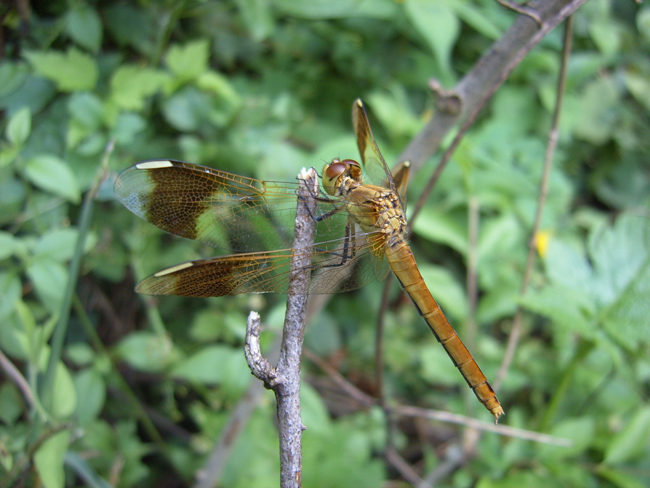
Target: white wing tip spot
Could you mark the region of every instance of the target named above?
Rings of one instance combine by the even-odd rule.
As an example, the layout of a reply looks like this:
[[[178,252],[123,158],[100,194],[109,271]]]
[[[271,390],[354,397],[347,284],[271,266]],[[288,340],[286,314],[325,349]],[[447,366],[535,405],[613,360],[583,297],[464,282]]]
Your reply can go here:
[[[164,168],[173,167],[173,163],[168,160],[155,160],[153,161],[147,161],[136,164],[135,167],[142,170],[149,169],[159,169]]]
[[[187,262],[185,263],[179,264],[162,270],[154,274],[155,277],[160,277],[168,275],[176,272],[193,266],[194,264],[191,262]]]

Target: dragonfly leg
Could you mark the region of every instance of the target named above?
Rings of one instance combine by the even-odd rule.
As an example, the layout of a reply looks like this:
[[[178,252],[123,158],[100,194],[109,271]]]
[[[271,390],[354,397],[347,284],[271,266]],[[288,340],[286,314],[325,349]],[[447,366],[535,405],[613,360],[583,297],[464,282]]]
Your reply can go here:
[[[336,206],[324,214],[314,216],[307,206],[309,213],[310,218],[316,222],[321,222],[334,215],[339,212],[345,208],[345,206]],[[330,204],[334,205],[336,201],[330,198],[325,195],[314,194],[311,188],[309,190],[310,194],[310,198],[319,202],[332,203]],[[302,196],[297,196],[301,201],[305,198]]]
[[[308,190],[309,194],[309,198],[313,199],[319,202],[334,202],[334,200],[329,197],[319,186],[318,190],[314,191],[314,189],[310,187]],[[303,199],[303,196],[298,195],[298,198]]]
[[[325,213],[315,217],[312,216],[316,222],[321,222],[329,218],[339,212],[345,208],[344,206],[340,206],[332,209]]]
[[[346,225],[345,236],[343,242],[342,252],[332,251],[331,254],[340,258],[340,261],[332,264],[323,265],[324,268],[345,266],[349,260],[356,258],[356,234],[352,230],[349,221]]]

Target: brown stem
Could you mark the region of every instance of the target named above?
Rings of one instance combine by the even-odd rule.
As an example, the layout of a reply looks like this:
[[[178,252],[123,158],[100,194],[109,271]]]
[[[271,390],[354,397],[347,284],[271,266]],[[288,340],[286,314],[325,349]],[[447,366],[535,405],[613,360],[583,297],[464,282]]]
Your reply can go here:
[[[473,195],[469,197],[468,214],[468,251],[466,281],[466,289],[468,300],[468,314],[467,325],[464,330],[465,334],[465,343],[470,350],[476,350],[476,337],[478,332],[477,327],[476,315],[478,298],[478,236],[479,230],[480,208],[479,199]]]
[[[571,49],[573,17],[569,17],[565,25],[564,42],[557,88],[557,95],[551,128],[549,132],[545,154],[545,158],[537,205],[536,213],[529,243],[529,249],[520,292],[521,297],[526,295],[536,256],[536,242],[548,190],[548,182],[558,138],[559,128],[559,119],[561,111],[566,78],[566,71]],[[503,360],[494,383],[495,390],[499,389],[506,375],[514,357],[521,331],[521,325],[523,313],[523,308],[519,306],[516,313]]]
[[[311,361],[327,374],[333,382],[352,398],[363,405],[372,406],[377,404],[377,400],[362,391],[350,382],[333,367],[308,348],[303,348],[303,356]]]
[[[248,364],[254,375],[262,380],[267,388],[273,389],[276,397],[279,435],[280,441],[281,488],[300,488],[302,479],[302,463],[301,442],[303,427],[300,415],[300,373],[308,291],[311,277],[309,254],[300,251],[312,248],[315,235],[315,220],[311,217],[316,214],[316,200],[311,196],[318,195],[318,175],[313,168],[308,171],[303,170],[299,177],[298,202],[293,245],[293,255],[291,263],[291,276],[288,290],[287,307],[278,364],[276,368],[272,368],[267,360],[262,356],[259,345],[259,316],[252,313],[247,327],[245,352]]]
[[[394,448],[389,446],[386,450],[385,455],[387,462],[397,470],[407,482],[414,486],[421,487],[423,481],[417,473],[413,469],[397,452]],[[425,488],[431,488],[429,485]]]
[[[6,355],[0,350],[0,369],[4,370],[7,377],[13,380],[13,381],[21,392],[26,402],[31,408],[35,408],[45,421],[45,413],[37,401],[27,380]]]
[[[277,403],[280,438],[281,488],[297,488],[301,486],[302,467],[301,438],[304,429],[300,415],[300,365],[304,335],[306,308],[311,273],[309,268],[310,258],[308,254],[302,254],[301,250],[313,247],[315,232],[315,221],[312,216],[316,214],[316,200],[311,196],[318,195],[318,179],[316,171],[312,168],[307,172],[303,171],[300,177],[301,184],[298,193],[298,204],[293,246],[294,254],[291,265],[291,275],[287,300],[287,307],[277,371],[283,382],[275,390]]]
[[[455,92],[462,105],[458,114],[442,113],[430,121],[420,134],[416,137],[398,159],[411,161],[413,171],[423,164],[437,149],[442,139],[453,123],[465,116],[465,121],[450,146],[445,152],[419,200],[408,224],[413,222],[462,138],[474,122],[482,108],[528,52],[553,28],[565,18],[571,19],[570,15],[587,0],[577,0],[568,2],[534,2],[530,4],[541,22],[540,30],[534,31],[535,27],[530,18],[520,17],[515,24],[481,59],[459,84]],[[535,225],[530,243],[528,261],[522,284],[522,296],[527,288],[535,256],[535,241],[548,186],[548,179],[552,158],[557,142],[557,130],[565,79],[566,65],[570,48],[570,33],[572,29],[572,21],[568,20],[565,32],[565,42],[558,88],[558,96],[552,126],[549,135]],[[521,331],[522,310],[520,306],[516,313],[505,356],[494,384],[495,391],[499,389],[513,358]],[[472,445],[466,445],[464,450],[466,458],[472,450]],[[474,446],[480,437],[474,436]]]
[[[515,428],[490,422],[479,421],[473,418],[462,415],[441,411],[410,406],[402,406],[394,409],[397,414],[408,417],[419,417],[451,423],[455,423],[483,431],[491,432],[510,437],[528,440],[539,443],[569,447],[573,444],[570,439],[560,438],[545,434],[527,430]]]
[[[411,174],[416,173],[439,148],[442,141],[450,130],[462,120],[475,117],[492,95],[532,48],[554,28],[588,0],[534,0],[528,4],[529,10],[535,12],[541,23],[541,27],[528,14],[519,16],[510,29],[496,42],[492,46],[463,78],[453,90],[448,90],[458,102],[459,107],[458,111],[439,110],[401,154],[397,161],[411,161]]]
[[[252,380],[248,388],[231,413],[227,423],[224,427],[214,448],[210,454],[204,466],[198,473],[194,488],[212,488],[217,486],[223,471],[238,438],[241,433],[246,426],[255,407],[259,404],[264,391],[262,383]],[[251,312],[247,329],[245,355],[251,369],[256,368],[258,363],[269,363],[262,358],[259,346],[259,314]],[[270,358],[278,358],[280,341],[276,340],[269,353]]]
[[[392,275],[389,275],[384,283],[380,308],[378,312],[377,327],[375,337],[375,349],[376,359],[375,370],[377,393],[381,407],[385,409],[386,403],[384,392],[384,361],[383,334],[390,290],[392,282]]]

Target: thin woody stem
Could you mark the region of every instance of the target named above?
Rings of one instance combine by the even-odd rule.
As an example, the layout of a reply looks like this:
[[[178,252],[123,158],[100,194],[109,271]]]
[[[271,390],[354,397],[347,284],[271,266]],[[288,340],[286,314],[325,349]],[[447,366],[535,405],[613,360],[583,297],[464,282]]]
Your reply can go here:
[[[315,233],[315,221],[311,216],[316,214],[316,201],[312,196],[318,194],[318,179],[315,171],[311,168],[308,172],[302,171],[300,178],[301,183],[298,193],[298,205],[293,247],[294,253],[291,265],[291,276],[287,300],[287,308],[277,372],[280,382],[274,390],[276,395],[280,440],[281,488],[297,488],[301,486],[302,466],[301,439],[304,428],[300,415],[300,375],[302,350],[304,335],[307,295],[311,276],[310,269],[310,257],[305,253],[301,253],[301,249],[308,249],[313,245]]]
[[[526,295],[536,257],[537,237],[541,223],[541,219],[548,191],[548,183],[554,155],[558,140],[559,128],[559,118],[561,112],[566,79],[566,72],[572,44],[573,24],[573,16],[567,19],[565,26],[564,42],[557,88],[557,95],[551,129],[548,136],[545,158],[537,205],[536,213],[529,243],[529,249],[520,292],[521,297]],[[509,337],[505,355],[494,383],[494,388],[498,390],[504,379],[513,360],[521,332],[521,325],[523,314],[523,310],[520,305],[517,310]]]
[[[299,177],[298,201],[295,225],[292,257],[285,319],[278,363],[275,369],[262,355],[259,342],[260,324],[259,314],[251,313],[247,326],[245,350],[246,360],[253,374],[264,383],[265,387],[274,391],[276,398],[279,436],[280,440],[281,488],[300,488],[302,480],[302,464],[301,441],[304,428],[301,420],[300,391],[300,375],[302,351],[306,318],[306,307],[311,275],[311,259],[309,253],[302,250],[310,250],[314,242],[316,221],[312,216],[316,215],[318,188],[318,175],[313,168],[308,171],[303,170]]]
[[[501,85],[511,72],[531,50],[537,44],[553,29],[588,0],[533,0],[526,5],[529,13],[520,16],[508,30],[481,58],[474,66],[452,90],[447,90],[445,98],[455,100],[451,105],[455,110],[444,109],[449,104],[438,105],[439,109],[399,156],[396,161],[411,161],[411,175],[418,172],[432,155],[437,152],[446,135],[462,120],[474,117]],[[537,20],[532,19],[529,12],[534,12]]]

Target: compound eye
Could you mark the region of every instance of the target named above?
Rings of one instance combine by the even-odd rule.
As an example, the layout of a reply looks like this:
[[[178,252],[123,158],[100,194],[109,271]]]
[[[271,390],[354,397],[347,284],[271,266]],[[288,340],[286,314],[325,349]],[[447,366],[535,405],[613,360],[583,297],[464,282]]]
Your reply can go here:
[[[360,169],[360,165],[357,161],[350,159],[346,159],[340,162],[343,163],[347,165],[359,167]]]
[[[326,167],[325,173],[326,177],[331,180],[335,179],[339,176],[346,170],[347,166],[346,161],[341,161],[335,160]]]

